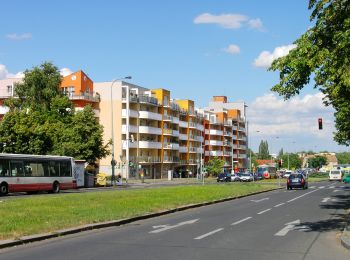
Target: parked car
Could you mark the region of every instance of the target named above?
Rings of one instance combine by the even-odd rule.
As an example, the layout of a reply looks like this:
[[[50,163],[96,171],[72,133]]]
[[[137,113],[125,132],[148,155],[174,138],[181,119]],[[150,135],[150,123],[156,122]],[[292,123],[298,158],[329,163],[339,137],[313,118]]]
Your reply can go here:
[[[292,173],[287,179],[287,189],[299,188],[306,189],[308,188],[308,181],[306,176],[302,174],[298,173]]]
[[[231,180],[231,174],[229,173],[223,173],[219,174],[217,178],[217,182],[230,182]]]
[[[245,181],[243,182],[247,181],[248,182],[253,181],[253,175],[249,173],[241,173],[240,176],[240,181]]]
[[[293,172],[290,170],[286,170],[284,173],[283,178],[289,178],[289,177]]]
[[[234,173],[235,174],[231,174],[231,181],[236,182],[236,181],[240,181],[240,178],[238,174]]]
[[[264,179],[263,174],[261,173],[255,173],[254,176],[254,180],[260,180]]]

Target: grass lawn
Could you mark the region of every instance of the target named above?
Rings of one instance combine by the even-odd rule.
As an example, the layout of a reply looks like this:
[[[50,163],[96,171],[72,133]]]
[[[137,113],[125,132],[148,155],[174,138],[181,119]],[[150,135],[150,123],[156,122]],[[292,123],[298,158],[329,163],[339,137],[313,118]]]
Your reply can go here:
[[[166,187],[156,188],[141,190],[119,190],[99,192],[67,194],[51,195],[41,195],[24,198],[19,198],[0,200],[0,239],[15,239],[27,235],[51,232],[56,230],[94,223],[120,219],[142,215],[148,213],[161,211],[174,208],[185,205],[231,197],[235,197],[259,191],[270,190],[276,188],[276,185],[262,185],[258,183],[254,184],[245,183],[243,184],[238,184],[205,185]]]

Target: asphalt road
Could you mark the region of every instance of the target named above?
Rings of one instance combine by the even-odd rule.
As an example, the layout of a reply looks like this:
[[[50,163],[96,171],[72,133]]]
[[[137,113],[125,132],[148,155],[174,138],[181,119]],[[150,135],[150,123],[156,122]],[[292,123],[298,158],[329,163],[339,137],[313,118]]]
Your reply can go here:
[[[91,231],[2,250],[0,252],[0,259],[131,259],[280,259],[330,259],[335,260],[350,259],[350,251],[340,245],[340,234],[345,224],[345,211],[350,208],[350,184],[322,182],[311,185],[308,190],[279,190],[204,207],[189,210],[151,219],[136,222],[123,226]]]

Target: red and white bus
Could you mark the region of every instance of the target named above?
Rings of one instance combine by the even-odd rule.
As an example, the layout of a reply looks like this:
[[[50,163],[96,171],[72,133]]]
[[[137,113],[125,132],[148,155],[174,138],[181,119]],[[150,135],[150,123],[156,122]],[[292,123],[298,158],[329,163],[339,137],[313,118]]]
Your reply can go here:
[[[47,191],[57,193],[62,189],[69,189],[76,188],[76,181],[73,176],[74,162],[73,157],[57,156],[48,156],[19,154],[10,154],[0,153],[0,195],[5,195],[10,192],[28,192]]]

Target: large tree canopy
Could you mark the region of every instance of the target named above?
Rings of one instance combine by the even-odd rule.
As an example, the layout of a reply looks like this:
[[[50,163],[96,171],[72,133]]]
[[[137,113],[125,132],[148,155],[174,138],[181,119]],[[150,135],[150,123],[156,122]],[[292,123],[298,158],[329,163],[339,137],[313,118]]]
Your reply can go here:
[[[277,92],[286,99],[298,94],[302,88],[309,83],[311,76],[314,76],[315,88],[319,89],[325,95],[324,102],[326,106],[330,105],[334,107],[335,111],[336,131],[334,137],[335,141],[344,145],[350,145],[350,42],[350,0],[309,0],[309,8],[312,12],[310,19],[314,24],[298,39],[293,43],[297,46],[290,51],[288,55],[275,60],[269,69],[275,71],[280,71],[280,82],[271,89]]]
[[[6,114],[0,124],[0,152],[12,153],[64,155],[93,162],[106,156],[109,152],[108,145],[103,145],[103,128],[95,118],[93,110],[91,106],[86,106],[82,111],[74,112],[74,108],[72,103],[67,96],[62,95],[60,89],[61,77],[57,68],[50,63],[44,63],[39,67],[35,67],[31,70],[26,70],[23,82],[15,86],[15,97],[5,103],[10,107],[10,111]]]

